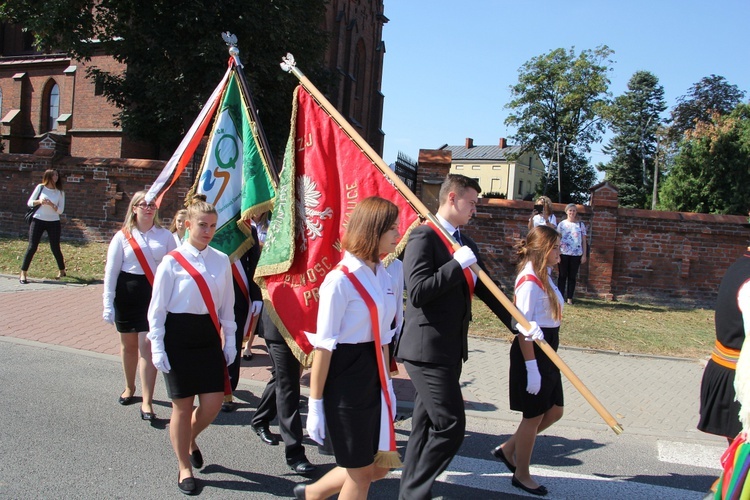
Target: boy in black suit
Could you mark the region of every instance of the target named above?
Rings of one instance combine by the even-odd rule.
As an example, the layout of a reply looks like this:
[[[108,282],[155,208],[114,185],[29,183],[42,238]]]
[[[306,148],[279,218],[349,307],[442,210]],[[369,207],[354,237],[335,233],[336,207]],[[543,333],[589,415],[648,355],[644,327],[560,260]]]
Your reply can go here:
[[[430,222],[412,230],[404,255],[404,271],[408,297],[404,328],[394,356],[402,359],[416,390],[411,433],[405,453],[399,499],[431,499],[431,487],[437,476],[445,470],[462,443],[466,424],[464,405],[459,380],[463,363],[468,357],[467,333],[471,314],[472,295],[476,294],[512,332],[511,315],[468,267],[475,262],[484,270],[475,242],[460,232],[459,227],[469,222],[476,211],[476,205],[481,188],[475,180],[461,175],[449,174],[440,189],[437,218],[462,246],[454,253],[447,240]]]

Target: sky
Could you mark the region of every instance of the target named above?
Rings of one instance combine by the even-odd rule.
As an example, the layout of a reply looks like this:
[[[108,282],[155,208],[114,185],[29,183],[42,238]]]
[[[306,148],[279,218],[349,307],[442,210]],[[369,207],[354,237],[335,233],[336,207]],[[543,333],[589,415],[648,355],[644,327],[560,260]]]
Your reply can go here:
[[[389,20],[382,30],[385,49],[382,88],[385,97],[382,126],[385,136],[383,159],[390,165],[400,151],[417,161],[420,149],[436,149],[444,144],[463,145],[466,137],[472,137],[475,145],[496,145],[500,137],[510,137],[516,131],[503,123],[509,112],[505,107],[510,98],[510,86],[518,82],[518,70],[527,61],[557,48],[575,48],[576,53],[605,44],[614,50],[610,90],[614,96],[625,93],[629,79],[636,71],[645,70],[655,74],[664,88],[667,105],[666,117],[678,99],[702,78],[716,73],[746,92],[745,101],[750,97],[750,53],[748,49],[750,10],[750,0],[716,0],[712,2],[688,0],[565,0],[495,0],[384,0],[384,14]],[[608,161],[601,144],[594,144],[591,156],[592,164]]]

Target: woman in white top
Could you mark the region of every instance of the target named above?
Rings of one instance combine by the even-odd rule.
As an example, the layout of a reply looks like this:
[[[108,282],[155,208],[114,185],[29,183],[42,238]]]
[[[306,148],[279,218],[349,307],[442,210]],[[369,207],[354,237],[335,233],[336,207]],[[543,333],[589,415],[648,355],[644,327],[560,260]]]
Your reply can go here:
[[[547,494],[547,489],[536,482],[530,475],[529,468],[536,435],[560,419],[563,413],[563,395],[560,371],[535,343],[526,341],[517,335],[513,342],[510,353],[510,376],[509,383],[510,409],[523,412],[523,418],[516,431],[510,439],[493,450],[493,454],[502,461],[513,472],[512,485],[530,493],[542,496]],[[550,275],[551,268],[558,264],[560,252],[560,235],[547,225],[532,228],[519,250],[520,261],[515,289],[515,304],[528,320],[541,328],[544,338],[553,349],[557,350],[559,343],[559,327],[561,322],[563,302],[562,297]]]
[[[388,345],[401,324],[403,313],[403,277],[397,284],[380,261],[380,256],[394,251],[399,240],[398,209],[392,202],[372,196],[358,203],[351,215],[342,243],[346,253],[339,266],[327,275],[321,287],[316,334],[308,336],[315,348],[310,381],[309,413],[306,427],[311,438],[321,445],[328,431],[338,467],[313,484],[295,486],[295,497],[308,499],[327,498],[339,492],[339,499],[366,498],[370,483],[385,476],[390,467],[401,465],[394,445],[392,450],[385,437],[391,433],[396,403],[388,370],[390,354]],[[379,337],[379,345],[375,346],[376,332]],[[372,313],[377,319],[374,325]]]
[[[106,323],[115,324],[120,336],[122,364],[125,377],[125,389],[119,397],[119,404],[128,405],[135,402],[135,374],[138,367],[142,389],[141,418],[150,422],[156,419],[152,404],[156,375],[156,369],[151,362],[151,347],[146,335],[149,329],[147,314],[152,292],[152,282],[157,266],[168,252],[177,247],[171,233],[160,225],[156,204],[145,200],[146,191],[140,191],[133,194],[122,229],[112,239],[108,249],[104,280],[103,303],[103,318]]]
[[[43,175],[42,183],[36,186],[27,203],[28,208],[39,207],[34,214],[29,229],[29,243],[22,264],[19,280],[20,284],[28,284],[27,273],[32,259],[37,249],[43,233],[47,232],[51,251],[56,261],[59,270],[56,280],[66,276],[64,259],[60,247],[60,241],[61,229],[60,216],[63,212],[65,207],[65,195],[62,189],[62,180],[55,169],[47,169]]]
[[[197,436],[214,420],[221,407],[225,389],[229,389],[227,368],[238,352],[235,344],[234,293],[230,263],[227,255],[208,246],[217,228],[217,212],[213,206],[205,202],[205,195],[197,195],[188,209],[187,227],[190,236],[179,248],[166,256],[158,267],[148,314],[153,365],[164,374],[168,395],[172,401],[172,414],[170,424],[170,438],[179,463],[178,487],[181,492],[191,494],[196,490],[192,467],[203,468],[203,458],[196,441]],[[198,408],[193,409],[195,395],[199,400]]]
[[[537,199],[536,206],[542,206],[542,213],[536,213],[529,221],[529,229],[542,225],[545,225],[549,227],[556,228],[557,224],[556,218],[553,212],[552,200],[546,196],[541,196]]]
[[[177,245],[177,246],[181,245],[184,239],[186,231],[185,222],[187,218],[187,209],[179,209],[175,214],[169,229],[173,236]]]
[[[578,271],[581,264],[586,262],[587,256],[586,227],[577,217],[577,208],[575,204],[571,203],[566,206],[567,219],[559,223],[557,229],[561,236],[561,254],[559,268],[558,287],[567,301],[571,306],[575,289]]]

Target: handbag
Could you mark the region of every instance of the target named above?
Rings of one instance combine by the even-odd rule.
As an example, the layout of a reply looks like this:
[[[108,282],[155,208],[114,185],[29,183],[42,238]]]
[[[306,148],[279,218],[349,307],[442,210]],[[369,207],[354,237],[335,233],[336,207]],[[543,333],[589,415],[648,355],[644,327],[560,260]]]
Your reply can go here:
[[[24,220],[28,226],[29,225],[30,225],[33,219],[33,217],[36,212],[40,207],[42,205],[37,205],[35,206],[27,209],[27,211],[24,216]],[[41,188],[39,191],[39,195],[33,200],[31,201],[36,201],[39,197],[41,194]]]

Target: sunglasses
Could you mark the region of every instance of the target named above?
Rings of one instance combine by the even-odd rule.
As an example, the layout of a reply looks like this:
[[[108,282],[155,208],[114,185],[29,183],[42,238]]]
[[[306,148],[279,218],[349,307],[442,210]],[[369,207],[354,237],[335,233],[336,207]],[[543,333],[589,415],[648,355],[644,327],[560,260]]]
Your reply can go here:
[[[152,203],[140,203],[136,205],[136,206],[144,210],[155,210],[157,209],[157,205]]]

